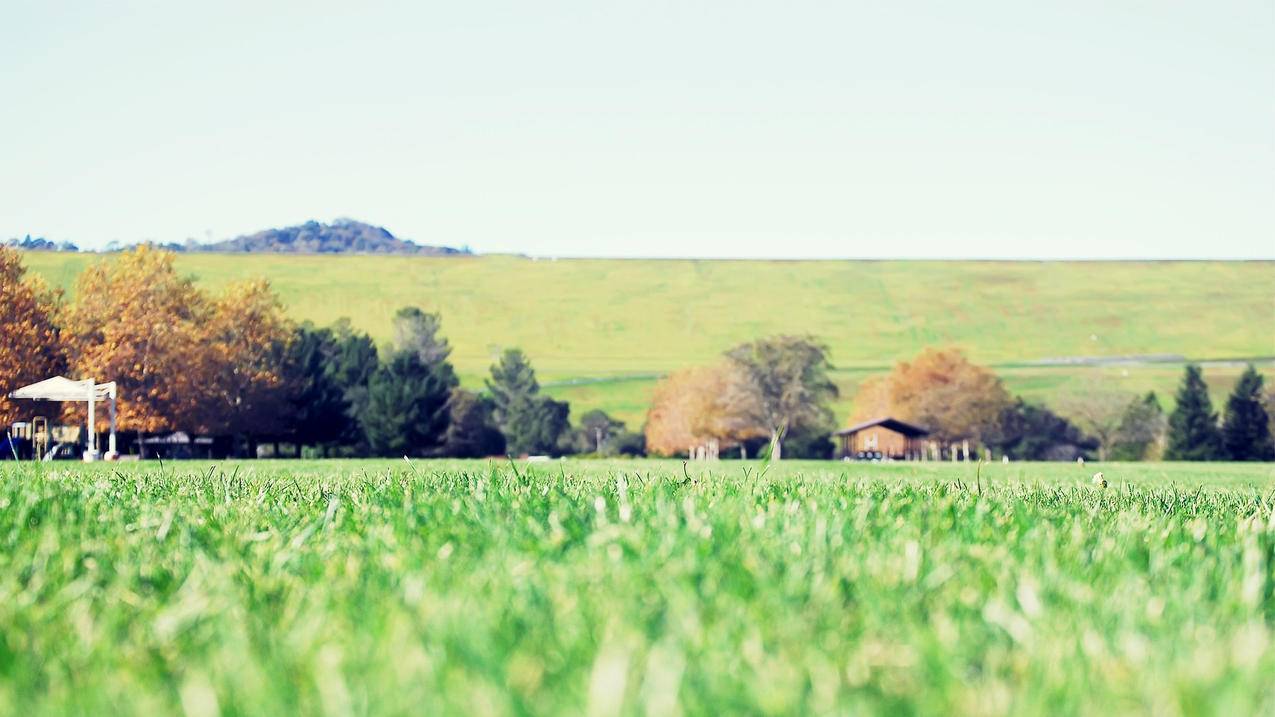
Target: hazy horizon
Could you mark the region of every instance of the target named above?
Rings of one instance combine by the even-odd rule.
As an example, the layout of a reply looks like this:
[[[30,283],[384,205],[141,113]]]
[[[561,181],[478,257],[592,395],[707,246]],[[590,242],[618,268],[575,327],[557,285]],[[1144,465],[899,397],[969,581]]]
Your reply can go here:
[[[0,115],[0,240],[31,234],[98,250],[110,242],[213,240],[309,221],[351,216],[420,243],[544,257],[844,259],[1273,259],[1275,249],[1275,4],[1235,1],[1205,6],[977,3],[852,4],[560,5],[549,8],[506,3],[445,8],[226,4],[196,7],[94,2],[73,8],[29,2],[0,10],[0,35],[9,51],[0,80],[10,110]]]

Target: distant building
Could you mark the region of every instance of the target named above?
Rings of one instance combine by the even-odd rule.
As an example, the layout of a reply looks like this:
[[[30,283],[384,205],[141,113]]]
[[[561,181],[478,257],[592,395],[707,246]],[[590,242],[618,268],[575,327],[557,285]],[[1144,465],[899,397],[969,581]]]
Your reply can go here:
[[[925,452],[924,438],[930,434],[926,429],[892,418],[886,417],[860,423],[834,433],[838,442],[838,456],[842,457],[868,459],[883,458],[902,460],[920,460]]]

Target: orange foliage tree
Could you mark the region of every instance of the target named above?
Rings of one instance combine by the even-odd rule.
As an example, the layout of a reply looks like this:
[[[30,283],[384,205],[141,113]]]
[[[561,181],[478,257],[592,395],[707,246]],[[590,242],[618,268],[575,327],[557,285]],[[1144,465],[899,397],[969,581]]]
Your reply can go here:
[[[118,417],[120,429],[151,432],[180,429],[203,432],[230,433],[267,432],[277,425],[285,388],[281,376],[282,352],[292,331],[278,301],[264,280],[232,285],[213,300],[174,269],[174,254],[143,246],[86,269],[77,280],[74,299],[66,314],[64,336],[67,340],[69,359],[77,377],[118,381],[120,393]]]
[[[210,431],[228,434],[267,434],[280,432],[283,428],[287,387],[283,375],[284,354],[293,333],[293,326],[284,316],[282,305],[266,280],[258,279],[228,286],[215,300],[207,326],[206,359],[210,364],[201,372],[206,376],[208,422]]]
[[[768,429],[755,418],[761,412],[747,376],[730,362],[685,369],[670,374],[656,385],[645,428],[647,450],[650,454],[668,456],[684,454],[693,446],[702,445],[711,440],[716,440],[725,448],[750,439],[768,435]]]
[[[24,385],[48,378],[66,370],[55,319],[60,297],[56,292],[49,290],[37,276],[27,277],[18,251],[0,245],[0,427],[7,427],[21,416],[21,408],[7,397],[9,392]]]
[[[119,382],[118,422],[120,429],[153,432],[182,428],[202,429],[206,421],[201,400],[202,385],[208,365],[204,332],[212,312],[210,303],[189,278],[176,275],[172,254],[143,246],[89,267],[79,275],[64,326],[70,362],[77,377]]]
[[[981,443],[994,436],[1002,414],[1013,402],[999,378],[987,368],[971,363],[961,350],[953,348],[927,348],[910,362],[899,362],[889,375],[871,378],[864,382],[855,398],[854,422],[888,416],[919,424],[929,429],[935,439],[943,442],[967,439]]]

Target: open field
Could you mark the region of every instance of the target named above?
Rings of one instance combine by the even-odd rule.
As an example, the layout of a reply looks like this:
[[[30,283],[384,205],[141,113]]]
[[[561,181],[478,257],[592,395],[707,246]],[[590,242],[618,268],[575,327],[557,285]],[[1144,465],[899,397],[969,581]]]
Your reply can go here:
[[[1269,465],[1107,464],[1107,490],[1088,484],[1093,466],[1021,464],[987,466],[978,480],[970,464],[783,463],[763,472],[757,463],[683,464],[669,461],[550,463],[351,461],[20,466],[0,463],[0,713],[373,714],[717,714],[721,713],[1064,714],[1271,714],[1275,707],[1275,470]]]
[[[774,333],[812,333],[829,343],[846,399],[837,407],[844,418],[858,381],[929,345],[955,344],[966,348],[974,360],[995,365],[1012,387],[1042,401],[1099,379],[1117,390],[1158,390],[1167,401],[1181,373],[1180,364],[1139,363],[1121,367],[1041,366],[1031,362],[1081,356],[1177,355],[1197,360],[1275,356],[1275,262],[835,262],[643,260],[533,260],[502,256],[442,259],[374,256],[179,255],[178,267],[211,287],[258,274],[270,279],[293,317],[326,324],[345,316],[380,340],[387,340],[392,312],[409,303],[440,312],[462,382],[477,387],[494,357],[506,346],[523,347],[554,394],[572,400],[576,414],[598,406],[639,426],[655,376],[688,365],[710,361],[731,345]],[[56,285],[68,288],[94,255],[26,253],[26,265]],[[1206,373],[1215,393],[1223,394],[1239,371],[1221,366]]]

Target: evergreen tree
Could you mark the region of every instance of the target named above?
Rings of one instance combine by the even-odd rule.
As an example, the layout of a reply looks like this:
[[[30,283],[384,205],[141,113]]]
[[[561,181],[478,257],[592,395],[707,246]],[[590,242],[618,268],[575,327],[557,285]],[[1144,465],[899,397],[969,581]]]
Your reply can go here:
[[[335,336],[330,328],[317,329],[308,323],[297,327],[284,357],[284,372],[290,406],[288,432],[297,445],[314,445],[325,447],[338,443],[348,435],[348,405],[343,388],[332,381],[329,374],[331,359],[335,351]]]
[[[509,349],[504,352],[498,362],[491,367],[491,378],[485,382],[492,401],[494,417],[506,440],[508,451],[515,454],[532,453],[558,453],[563,448],[560,444],[564,435],[569,431],[569,408],[567,404],[539,395],[539,385],[532,367],[525,355],[518,349]]]
[[[515,404],[525,401],[539,392],[539,385],[533,368],[523,352],[517,348],[505,350],[498,362],[491,367],[491,378],[485,384],[493,402],[494,414],[498,423],[503,427],[507,425]]]
[[[453,391],[449,404],[449,424],[444,438],[443,453],[449,457],[475,458],[502,454],[505,450],[505,440],[493,418],[491,400],[469,391],[457,389]]]
[[[516,454],[559,454],[570,451],[569,441],[564,441],[570,432],[569,417],[569,403],[556,401],[546,396],[537,395],[517,404],[509,422],[506,437],[508,449]]]
[[[1220,432],[1200,367],[1191,363],[1186,367],[1182,383],[1176,395],[1176,406],[1169,419],[1169,443],[1165,456],[1167,460],[1204,461],[1218,460],[1224,457]]]
[[[1086,435],[1068,420],[1056,414],[1047,407],[1029,404],[1018,398],[1013,405],[1003,410],[1002,415],[997,419],[995,432],[989,432],[990,444],[1014,460],[1057,461],[1073,461],[1081,457],[1090,458],[1099,445],[1097,440]]]
[[[452,386],[448,383],[446,375],[423,362],[415,352],[399,350],[389,361],[378,368],[369,381],[366,405],[359,417],[370,450],[376,455],[393,456],[425,456],[433,454],[441,447],[449,421],[448,404]]]
[[[1226,404],[1222,434],[1222,442],[1228,458],[1237,461],[1266,461],[1275,460],[1275,441],[1272,437],[1267,412],[1263,404],[1263,378],[1251,363],[1242,375]]]
[[[449,343],[445,338],[439,335],[441,328],[441,317],[436,313],[427,313],[416,307],[406,307],[399,310],[394,317],[394,343],[397,350],[415,352],[424,364],[435,368],[443,379],[455,381],[454,371],[448,361],[451,351]]]
[[[1134,399],[1125,410],[1115,431],[1110,455],[1111,459],[1121,461],[1138,461],[1151,459],[1162,439],[1168,423],[1154,390],[1141,398]]]
[[[626,431],[626,425],[623,421],[613,418],[601,410],[595,409],[584,413],[579,420],[579,427],[572,434],[572,448],[575,453],[591,453],[599,455],[614,455],[610,445],[613,439]]]
[[[378,352],[372,339],[366,334],[355,332],[348,320],[343,318],[334,325],[332,343],[327,348],[327,361],[325,373],[327,380],[341,392],[345,405],[345,420],[343,421],[341,443],[351,445],[359,443],[364,439],[359,418],[367,405],[368,385],[378,366]]]

